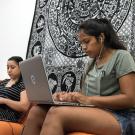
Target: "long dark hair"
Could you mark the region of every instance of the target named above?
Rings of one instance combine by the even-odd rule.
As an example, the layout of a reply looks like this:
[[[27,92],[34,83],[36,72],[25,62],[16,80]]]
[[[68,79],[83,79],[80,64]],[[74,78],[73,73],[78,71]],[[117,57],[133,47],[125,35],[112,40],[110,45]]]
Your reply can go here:
[[[126,48],[123,44],[119,39],[118,35],[117,34],[113,28],[113,27],[110,21],[105,18],[98,19],[96,18],[94,19],[89,19],[81,23],[79,27],[79,31],[83,30],[83,32],[91,36],[95,36],[97,39],[101,34],[102,33],[103,33],[105,37],[104,42],[105,47],[115,49],[121,49],[126,50]]]
[[[11,61],[9,60],[14,61],[15,61],[19,67],[19,62],[23,61],[23,58],[19,56],[13,56],[9,58],[8,61]],[[16,83],[20,82],[21,80],[22,82],[22,74],[20,72],[20,76],[17,82]]]
[[[101,34],[102,33],[103,33],[105,37],[104,40],[104,46],[107,48],[117,49],[121,49],[126,50],[126,48],[120,40],[117,34],[113,28],[113,27],[110,21],[105,18],[98,19],[96,18],[94,19],[89,19],[81,23],[79,27],[79,31],[83,31],[86,34],[91,36],[95,36],[97,40]],[[92,63],[88,67],[85,73],[83,74],[81,84],[81,88],[83,84],[86,76],[93,66],[96,60],[95,58]]]

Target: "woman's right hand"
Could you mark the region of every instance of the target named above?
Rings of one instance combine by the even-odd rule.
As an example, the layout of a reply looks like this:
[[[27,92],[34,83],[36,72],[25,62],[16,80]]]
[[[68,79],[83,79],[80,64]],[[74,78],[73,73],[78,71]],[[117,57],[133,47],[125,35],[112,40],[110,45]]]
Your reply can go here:
[[[88,103],[87,101],[88,97],[79,92],[57,92],[53,94],[53,96],[54,100],[58,101],[73,102],[77,102],[85,104],[89,104]]]
[[[69,96],[68,98],[68,93],[66,92],[55,92],[53,95],[53,99],[56,101],[70,101]]]

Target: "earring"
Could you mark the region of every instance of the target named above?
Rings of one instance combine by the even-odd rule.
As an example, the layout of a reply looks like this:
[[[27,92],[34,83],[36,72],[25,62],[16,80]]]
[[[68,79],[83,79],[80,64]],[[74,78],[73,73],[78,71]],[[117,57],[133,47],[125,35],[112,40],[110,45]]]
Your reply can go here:
[[[101,43],[103,43],[103,38],[101,36],[100,39]]]

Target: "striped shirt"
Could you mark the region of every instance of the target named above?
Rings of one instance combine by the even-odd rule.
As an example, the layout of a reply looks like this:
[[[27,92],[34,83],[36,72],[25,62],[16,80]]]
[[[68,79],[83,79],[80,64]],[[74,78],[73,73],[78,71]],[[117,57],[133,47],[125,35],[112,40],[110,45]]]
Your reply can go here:
[[[6,79],[0,82],[0,97],[6,98],[16,101],[20,101],[20,94],[25,88],[24,83],[21,81],[15,84],[10,87],[5,87],[9,80],[10,79]],[[6,105],[4,104],[0,104],[0,120],[7,121],[18,122],[18,121],[21,117],[23,114],[20,112],[18,112],[12,109]]]

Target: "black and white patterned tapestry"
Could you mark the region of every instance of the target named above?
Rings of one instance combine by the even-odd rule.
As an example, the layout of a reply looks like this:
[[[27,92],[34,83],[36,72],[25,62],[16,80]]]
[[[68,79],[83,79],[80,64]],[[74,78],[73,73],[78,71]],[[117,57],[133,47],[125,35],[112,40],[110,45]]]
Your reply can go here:
[[[80,88],[80,80],[84,67],[85,63],[87,62],[87,58],[81,49],[78,41],[76,36],[76,32],[78,29],[78,25],[83,21],[89,18],[103,18],[105,17],[111,20],[115,30],[124,42],[128,49],[135,58],[135,1],[133,0],[37,0],[36,2],[35,9],[29,42],[27,50],[27,54],[26,58],[28,58],[41,54],[45,63],[45,67],[48,77],[50,88],[53,92],[60,90],[68,91],[79,90]]]

